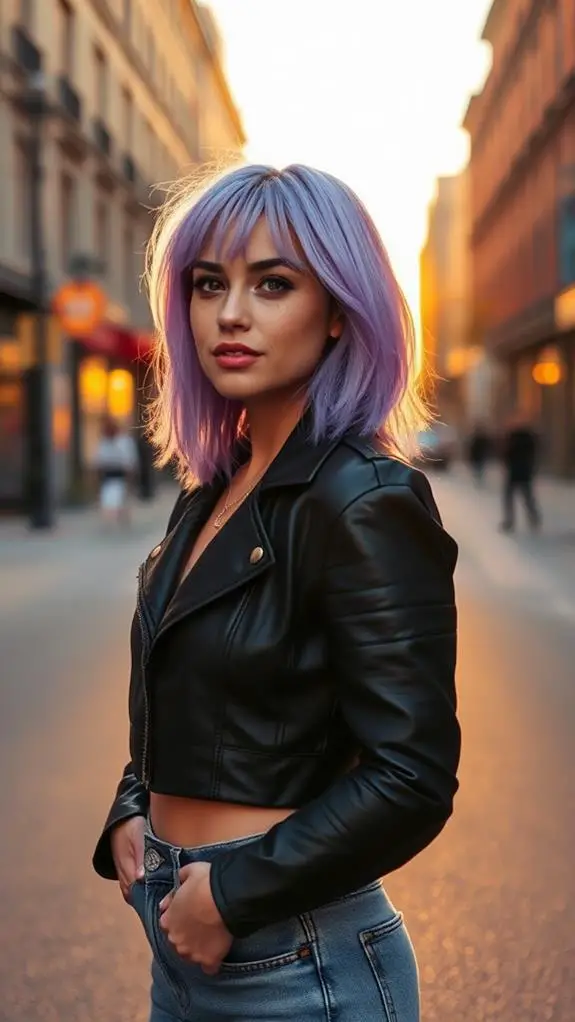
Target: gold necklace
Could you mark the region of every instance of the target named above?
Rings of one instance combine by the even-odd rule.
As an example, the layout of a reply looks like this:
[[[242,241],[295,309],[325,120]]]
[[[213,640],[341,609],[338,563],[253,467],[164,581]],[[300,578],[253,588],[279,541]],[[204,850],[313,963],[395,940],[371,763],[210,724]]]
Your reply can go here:
[[[245,492],[241,493],[238,497],[231,500],[226,500],[222,509],[215,517],[212,523],[212,527],[218,531],[224,523],[231,508],[232,508],[244,501],[251,493],[262,479],[269,466],[266,467]]]

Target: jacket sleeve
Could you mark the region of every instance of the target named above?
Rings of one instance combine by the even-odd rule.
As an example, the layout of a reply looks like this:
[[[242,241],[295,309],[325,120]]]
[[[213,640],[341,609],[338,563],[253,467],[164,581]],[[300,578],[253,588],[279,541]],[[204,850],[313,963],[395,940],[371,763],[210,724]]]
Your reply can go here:
[[[121,822],[137,815],[147,815],[149,804],[149,794],[143,783],[136,776],[132,762],[129,762],[125,767],[101,835],[98,841],[92,861],[95,870],[102,878],[117,880],[117,874],[112,855],[110,838],[112,829]],[[171,512],[167,528],[167,534],[174,528],[184,510],[186,498],[185,492],[181,491]]]
[[[126,765],[116,792],[115,797],[96,847],[93,857],[93,866],[96,872],[105,879],[118,880],[117,874],[112,855],[110,836],[114,826],[134,816],[147,814],[149,803],[148,791],[140,780],[136,777],[132,762]]]
[[[215,902],[231,934],[240,937],[286,917],[315,909],[400,867],[436,838],[451,814],[460,749],[455,690],[456,633],[453,576],[457,553],[456,543],[442,529],[427,482],[420,473],[408,471],[409,484],[377,486],[353,500],[339,516],[331,534],[319,584],[320,600],[339,710],[360,752],[358,765],[253,843],[218,854],[211,867],[211,887]]]

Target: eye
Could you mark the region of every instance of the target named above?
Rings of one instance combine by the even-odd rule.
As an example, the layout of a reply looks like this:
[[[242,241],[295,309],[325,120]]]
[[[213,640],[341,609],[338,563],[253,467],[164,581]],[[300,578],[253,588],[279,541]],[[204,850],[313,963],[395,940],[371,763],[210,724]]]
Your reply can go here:
[[[222,290],[224,286],[223,281],[216,277],[202,276],[194,279],[193,282],[193,290],[205,295],[215,294]]]
[[[292,283],[286,279],[278,276],[270,276],[263,279],[258,286],[264,293],[271,294],[281,293],[293,289]]]

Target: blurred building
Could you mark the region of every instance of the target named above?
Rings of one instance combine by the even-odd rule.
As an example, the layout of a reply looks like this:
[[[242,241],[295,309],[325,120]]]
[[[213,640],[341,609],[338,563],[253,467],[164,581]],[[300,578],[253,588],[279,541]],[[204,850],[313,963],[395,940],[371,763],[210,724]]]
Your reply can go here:
[[[426,371],[430,377],[429,396],[442,421],[459,428],[464,427],[465,411],[464,374],[472,355],[469,349],[469,297],[470,293],[468,231],[468,183],[466,173],[442,177],[437,180],[436,193],[429,208],[427,235],[420,259],[421,322]]]
[[[492,46],[492,66],[482,92],[471,99],[464,122],[471,140],[471,247],[473,271],[472,333],[485,350],[485,357],[497,366],[493,398],[499,422],[516,408],[529,413],[542,434],[544,462],[549,470],[567,476],[575,473],[575,0],[494,0],[485,24],[482,37]]]
[[[221,163],[238,156],[245,141],[240,120],[222,66],[220,38],[207,8],[189,0],[3,0],[0,11],[0,505],[21,505],[26,487],[26,367],[34,357],[35,265],[31,224],[34,190],[40,188],[48,300],[67,279],[83,275],[97,282],[105,295],[104,317],[87,337],[67,337],[53,316],[48,323],[48,346],[51,365],[56,488],[61,500],[79,487],[104,407],[130,420],[138,419],[137,386],[143,375],[151,328],[147,306],[139,287],[145,245],[166,184],[213,159]],[[35,173],[31,142],[41,137],[42,182]]]

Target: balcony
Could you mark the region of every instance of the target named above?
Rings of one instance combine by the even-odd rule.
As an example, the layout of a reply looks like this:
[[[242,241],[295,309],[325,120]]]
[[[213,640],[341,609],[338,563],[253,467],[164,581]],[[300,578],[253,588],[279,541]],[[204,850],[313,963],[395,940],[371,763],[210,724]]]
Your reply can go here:
[[[20,70],[29,75],[38,74],[42,69],[42,54],[38,47],[33,42],[24,28],[19,25],[12,26],[12,54],[14,59]]]

